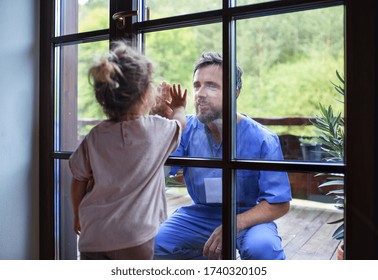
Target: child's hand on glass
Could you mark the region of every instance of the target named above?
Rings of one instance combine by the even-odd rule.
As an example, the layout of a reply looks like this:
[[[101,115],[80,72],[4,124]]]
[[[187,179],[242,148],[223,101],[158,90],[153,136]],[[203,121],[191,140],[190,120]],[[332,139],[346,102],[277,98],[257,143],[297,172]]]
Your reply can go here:
[[[172,115],[172,110],[169,105],[167,105],[166,101],[170,102],[172,98],[171,97],[170,92],[171,86],[165,81],[163,82],[157,86],[157,92],[155,106],[150,110],[150,114],[155,114],[171,119]]]
[[[181,86],[179,83],[176,88],[176,84],[173,84],[173,87],[170,87],[170,93],[171,99],[170,101],[168,100],[165,101],[168,106],[173,110],[177,108],[182,107],[185,109],[186,105],[187,89],[184,90],[184,93],[182,93]]]

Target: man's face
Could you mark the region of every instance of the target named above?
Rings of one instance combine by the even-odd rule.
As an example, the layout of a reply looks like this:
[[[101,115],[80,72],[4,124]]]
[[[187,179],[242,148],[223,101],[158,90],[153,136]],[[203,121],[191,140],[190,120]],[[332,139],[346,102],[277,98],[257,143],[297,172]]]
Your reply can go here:
[[[193,85],[195,104],[196,113],[198,118],[202,123],[207,124],[222,117],[222,67],[217,65],[210,65],[199,69],[194,73],[193,80]]]

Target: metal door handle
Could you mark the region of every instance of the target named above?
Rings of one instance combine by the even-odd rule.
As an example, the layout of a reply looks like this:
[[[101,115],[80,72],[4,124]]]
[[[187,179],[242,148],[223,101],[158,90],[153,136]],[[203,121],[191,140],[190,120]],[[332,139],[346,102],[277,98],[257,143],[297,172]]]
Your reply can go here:
[[[116,21],[116,25],[118,29],[122,30],[125,29],[126,24],[125,23],[125,19],[128,17],[136,16],[138,15],[138,11],[124,12],[126,11],[121,11],[114,14],[113,13],[112,19]]]

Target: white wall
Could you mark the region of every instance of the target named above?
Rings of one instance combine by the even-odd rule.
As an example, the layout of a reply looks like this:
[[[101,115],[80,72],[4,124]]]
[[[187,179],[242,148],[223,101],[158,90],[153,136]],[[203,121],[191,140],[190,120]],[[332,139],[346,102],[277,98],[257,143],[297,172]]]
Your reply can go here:
[[[39,126],[38,122],[39,74],[39,0],[0,0],[0,7],[0,259],[38,259],[38,178],[39,162],[38,155],[39,151],[38,144]]]

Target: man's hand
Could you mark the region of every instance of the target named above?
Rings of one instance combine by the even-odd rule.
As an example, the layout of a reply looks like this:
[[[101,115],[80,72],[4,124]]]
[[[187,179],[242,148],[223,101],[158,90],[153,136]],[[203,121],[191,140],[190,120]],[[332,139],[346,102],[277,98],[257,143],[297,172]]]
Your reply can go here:
[[[222,255],[222,225],[219,225],[213,232],[206,243],[205,243],[203,251],[203,255],[208,257],[208,259],[212,260],[216,260],[221,259]]]
[[[289,210],[290,206],[290,202],[271,204],[264,200],[259,203],[259,204],[252,208],[242,213],[237,215],[236,232],[236,236],[238,236],[239,232],[243,230],[251,227],[257,224],[259,224],[273,221],[281,217],[286,214]],[[220,259],[222,255],[222,225],[221,225],[215,229],[204,246],[203,255],[208,257],[210,259]]]

